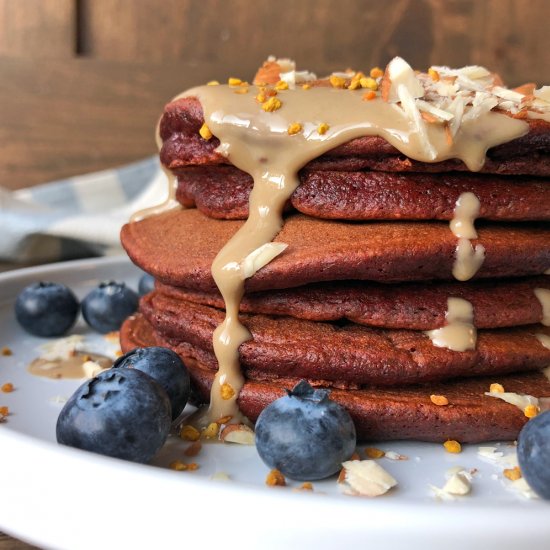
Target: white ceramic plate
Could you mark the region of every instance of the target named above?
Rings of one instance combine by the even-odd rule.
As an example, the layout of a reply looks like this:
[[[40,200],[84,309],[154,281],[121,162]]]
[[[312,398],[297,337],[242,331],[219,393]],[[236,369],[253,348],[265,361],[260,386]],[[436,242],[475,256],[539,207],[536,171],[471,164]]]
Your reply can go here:
[[[379,463],[398,480],[398,486],[383,497],[371,499],[342,495],[335,479],[314,483],[314,493],[292,491],[301,484],[291,482],[287,488],[271,488],[264,485],[268,469],[259,461],[254,448],[207,443],[194,460],[181,456],[187,444],[172,436],[152,466],[138,465],[56,445],[55,440],[55,421],[62,405],[55,402],[57,397],[68,397],[81,382],[72,380],[55,381],[30,375],[25,369],[45,340],[30,336],[17,326],[12,312],[14,298],[24,286],[42,279],[68,284],[80,297],[104,279],[123,280],[135,287],[140,273],[124,257],[70,262],[0,274],[0,348],[7,346],[13,350],[13,356],[0,356],[0,385],[11,381],[16,389],[12,394],[0,393],[0,405],[10,406],[9,420],[0,426],[0,529],[44,547],[89,549],[106,548],[165,548],[201,545],[210,548],[342,548],[365,547],[381,549],[406,548],[522,548],[536,543],[545,547],[550,539],[549,503],[527,499],[510,489],[510,483],[502,475],[502,467],[479,458],[477,446],[467,446],[459,456],[446,453],[440,445],[405,442],[381,443],[376,446],[408,456],[408,460],[396,461],[381,458]],[[443,486],[447,470],[457,465],[476,470],[471,495],[451,501],[437,501],[428,485]],[[114,347],[79,323],[71,333],[83,334],[90,347],[98,349]],[[165,467],[174,457],[200,464],[197,471],[174,472]],[[210,479],[218,471],[230,475],[229,482]],[[499,446],[505,454],[514,449],[504,443]]]

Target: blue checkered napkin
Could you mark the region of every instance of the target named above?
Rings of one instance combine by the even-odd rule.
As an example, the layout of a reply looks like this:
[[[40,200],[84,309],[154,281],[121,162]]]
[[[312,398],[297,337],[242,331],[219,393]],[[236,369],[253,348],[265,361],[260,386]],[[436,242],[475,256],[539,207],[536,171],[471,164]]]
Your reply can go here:
[[[0,261],[13,262],[38,263],[65,260],[120,252],[119,234],[121,226],[126,223],[133,212],[162,202],[167,196],[167,185],[156,156],[115,169],[98,172],[11,192],[0,187]]]

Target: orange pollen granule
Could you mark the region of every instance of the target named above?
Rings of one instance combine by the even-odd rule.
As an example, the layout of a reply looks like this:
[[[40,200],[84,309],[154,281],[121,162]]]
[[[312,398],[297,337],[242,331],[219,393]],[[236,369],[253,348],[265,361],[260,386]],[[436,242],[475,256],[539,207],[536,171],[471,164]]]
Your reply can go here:
[[[330,128],[328,124],[326,123],[320,123],[317,128],[317,131],[320,135],[324,135],[329,129]]]
[[[181,439],[189,441],[197,441],[200,437],[200,433],[194,426],[190,425],[184,425],[181,429],[179,435]]]
[[[374,91],[378,90],[378,84],[375,79],[368,77],[364,77],[366,78],[361,78],[359,82],[362,88],[366,88],[371,90]]]
[[[365,93],[362,97],[363,100],[368,100],[366,101],[373,100],[377,96],[376,92],[372,90],[369,90],[371,91]]]
[[[282,104],[282,103],[278,98],[274,97],[270,97],[268,100],[261,105],[262,109],[267,112],[272,112],[281,108]]]
[[[334,87],[337,88],[344,88],[346,83],[346,79],[335,75],[331,75],[329,79],[330,84]]]
[[[536,417],[540,410],[538,406],[534,405],[529,405],[524,408],[524,414],[527,418],[531,418]]]
[[[441,395],[431,395],[430,398],[431,402],[436,405],[440,406],[444,406],[449,404],[448,400],[445,396]]]
[[[220,387],[220,391],[222,399],[227,400],[231,399],[235,394],[235,392],[231,385],[227,383],[225,383]]]
[[[505,469],[503,470],[503,474],[504,476],[512,481],[514,481],[521,478],[522,476],[521,470],[520,470],[519,466],[515,466],[514,468]]]
[[[367,457],[371,459],[375,459],[384,457],[385,453],[383,450],[377,448],[371,447],[367,447],[364,452]]]
[[[454,440],[447,440],[447,441],[443,443],[443,445],[446,451],[450,453],[456,453],[454,454],[460,453],[462,449],[461,445],[458,441]]]
[[[428,74],[431,78],[432,80],[437,82],[438,80],[439,82],[440,78],[439,72],[432,68],[429,68],[428,70]]]
[[[370,77],[375,78],[379,78],[383,76],[384,75],[384,71],[380,68],[379,67],[375,67],[370,70]]]
[[[5,393],[10,393],[14,391],[14,387],[12,383],[4,383],[0,388],[1,391]]]
[[[198,465],[197,463],[190,463],[188,464],[183,462],[179,460],[174,460],[176,461],[172,461],[169,465],[170,469],[172,469],[178,471],[185,471],[189,470],[190,471],[197,470],[199,466]]]
[[[210,130],[206,123],[203,123],[203,124],[199,130],[199,133],[203,139],[208,140],[210,140],[213,136],[213,135]]]
[[[301,123],[295,122],[291,123],[288,127],[287,132],[289,135],[295,135],[301,132],[303,127]]]
[[[215,422],[211,422],[207,427],[202,430],[201,434],[201,438],[206,439],[212,439],[218,436],[219,430],[219,425]]]
[[[504,388],[501,384],[497,383],[492,383],[489,389],[490,393],[504,393]]]
[[[266,485],[271,486],[286,486],[286,481],[284,477],[280,471],[276,469],[272,469],[268,474],[265,481]]]

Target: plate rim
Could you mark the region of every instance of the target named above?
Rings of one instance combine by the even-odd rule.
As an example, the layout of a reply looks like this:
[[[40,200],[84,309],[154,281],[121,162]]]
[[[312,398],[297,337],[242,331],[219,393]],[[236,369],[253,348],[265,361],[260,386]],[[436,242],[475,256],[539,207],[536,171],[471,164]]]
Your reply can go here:
[[[360,541],[366,533],[373,544],[378,540],[388,543],[391,538],[393,547],[410,547],[411,536],[423,536],[424,530],[431,537],[444,536],[446,543],[453,532],[464,545],[464,521],[475,531],[483,525],[489,526],[498,521],[499,527],[498,538],[506,538],[501,548],[512,548],[520,542],[526,543],[525,534],[518,538],[518,525],[541,541],[550,537],[550,524],[547,520],[549,503],[543,501],[527,502],[518,499],[501,503],[477,501],[473,498],[465,502],[442,503],[435,500],[414,502],[401,500],[395,495],[369,500],[353,498],[340,500],[330,496],[315,498],[308,495],[280,491],[241,482],[225,485],[203,478],[183,477],[174,472],[153,466],[136,464],[58,445],[12,429],[8,423],[0,428],[0,448],[9,449],[7,461],[13,470],[30,467],[29,454],[36,453],[62,464],[68,471],[117,472],[126,484],[145,484],[149,486],[156,481],[163,487],[177,488],[200,501],[215,495],[221,505],[246,497],[258,504],[250,514],[255,523],[252,532],[258,538],[274,519],[287,522],[297,543],[310,547],[311,531],[305,532],[290,512],[298,514],[306,508],[309,521],[324,532],[328,523],[338,508],[339,525],[328,530],[333,534],[343,535],[343,530],[347,530],[346,539]],[[12,484],[14,471],[5,472],[0,467],[0,487],[8,488],[0,502],[0,528],[17,537],[34,543],[61,547],[76,540],[61,536],[42,524],[36,528],[26,529],[3,500],[17,499],[17,488]],[[110,257],[91,258],[16,269],[0,273],[0,285],[42,274],[79,271],[86,273],[102,268],[132,268],[133,264],[124,254]],[[48,482],[31,470],[16,472],[20,477],[26,473],[29,482],[40,485]],[[389,522],[394,522],[397,516],[401,524],[400,534],[387,532]],[[314,537],[317,548],[328,548],[335,541]],[[370,524],[362,527],[356,523],[366,513],[370,518]],[[266,506],[272,515],[269,519],[259,513],[260,505]],[[516,521],[502,521],[508,513],[513,514]],[[197,525],[207,528],[209,524],[196,517]],[[172,522],[177,519],[172,513],[166,515]],[[221,520],[223,527],[230,528],[232,524]],[[16,511],[23,514],[24,502]],[[175,506],[176,500],[170,496],[170,503]],[[118,545],[123,540],[113,535]],[[409,520],[413,509],[414,523]],[[487,540],[480,541],[486,549]],[[95,538],[91,536],[90,541],[97,543]],[[282,541],[275,537],[273,543]],[[84,544],[82,548],[95,547]],[[248,547],[244,542],[239,547]]]

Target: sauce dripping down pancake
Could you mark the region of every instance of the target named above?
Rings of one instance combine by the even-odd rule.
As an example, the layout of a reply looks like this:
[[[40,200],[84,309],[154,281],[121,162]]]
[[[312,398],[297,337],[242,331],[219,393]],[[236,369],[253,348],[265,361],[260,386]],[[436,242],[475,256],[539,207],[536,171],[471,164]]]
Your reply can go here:
[[[283,227],[283,207],[299,184],[298,171],[311,160],[340,145],[361,136],[380,136],[409,158],[423,162],[437,162],[449,159],[461,159],[471,171],[481,170],[488,149],[521,136],[529,130],[526,122],[491,111],[464,119],[450,141],[445,124],[426,123],[415,105],[415,97],[405,84],[396,82],[393,91],[400,101],[391,103],[378,97],[365,102],[362,91],[329,87],[298,88],[278,91],[275,109],[266,109],[254,98],[261,88],[237,86],[203,86],[186,91],[182,97],[197,97],[201,104],[207,129],[221,141],[217,151],[227,157],[228,162],[253,176],[254,186],[250,197],[249,216],[246,222],[221,250],[212,265],[212,274],[225,302],[226,318],[214,334],[214,347],[219,366],[212,388],[209,412],[200,422],[205,424],[230,415],[233,423],[243,421],[237,405],[237,399],[244,382],[239,363],[239,346],[251,336],[239,320],[239,304],[244,292],[244,280],[254,273],[244,268],[246,259],[271,242]]]

